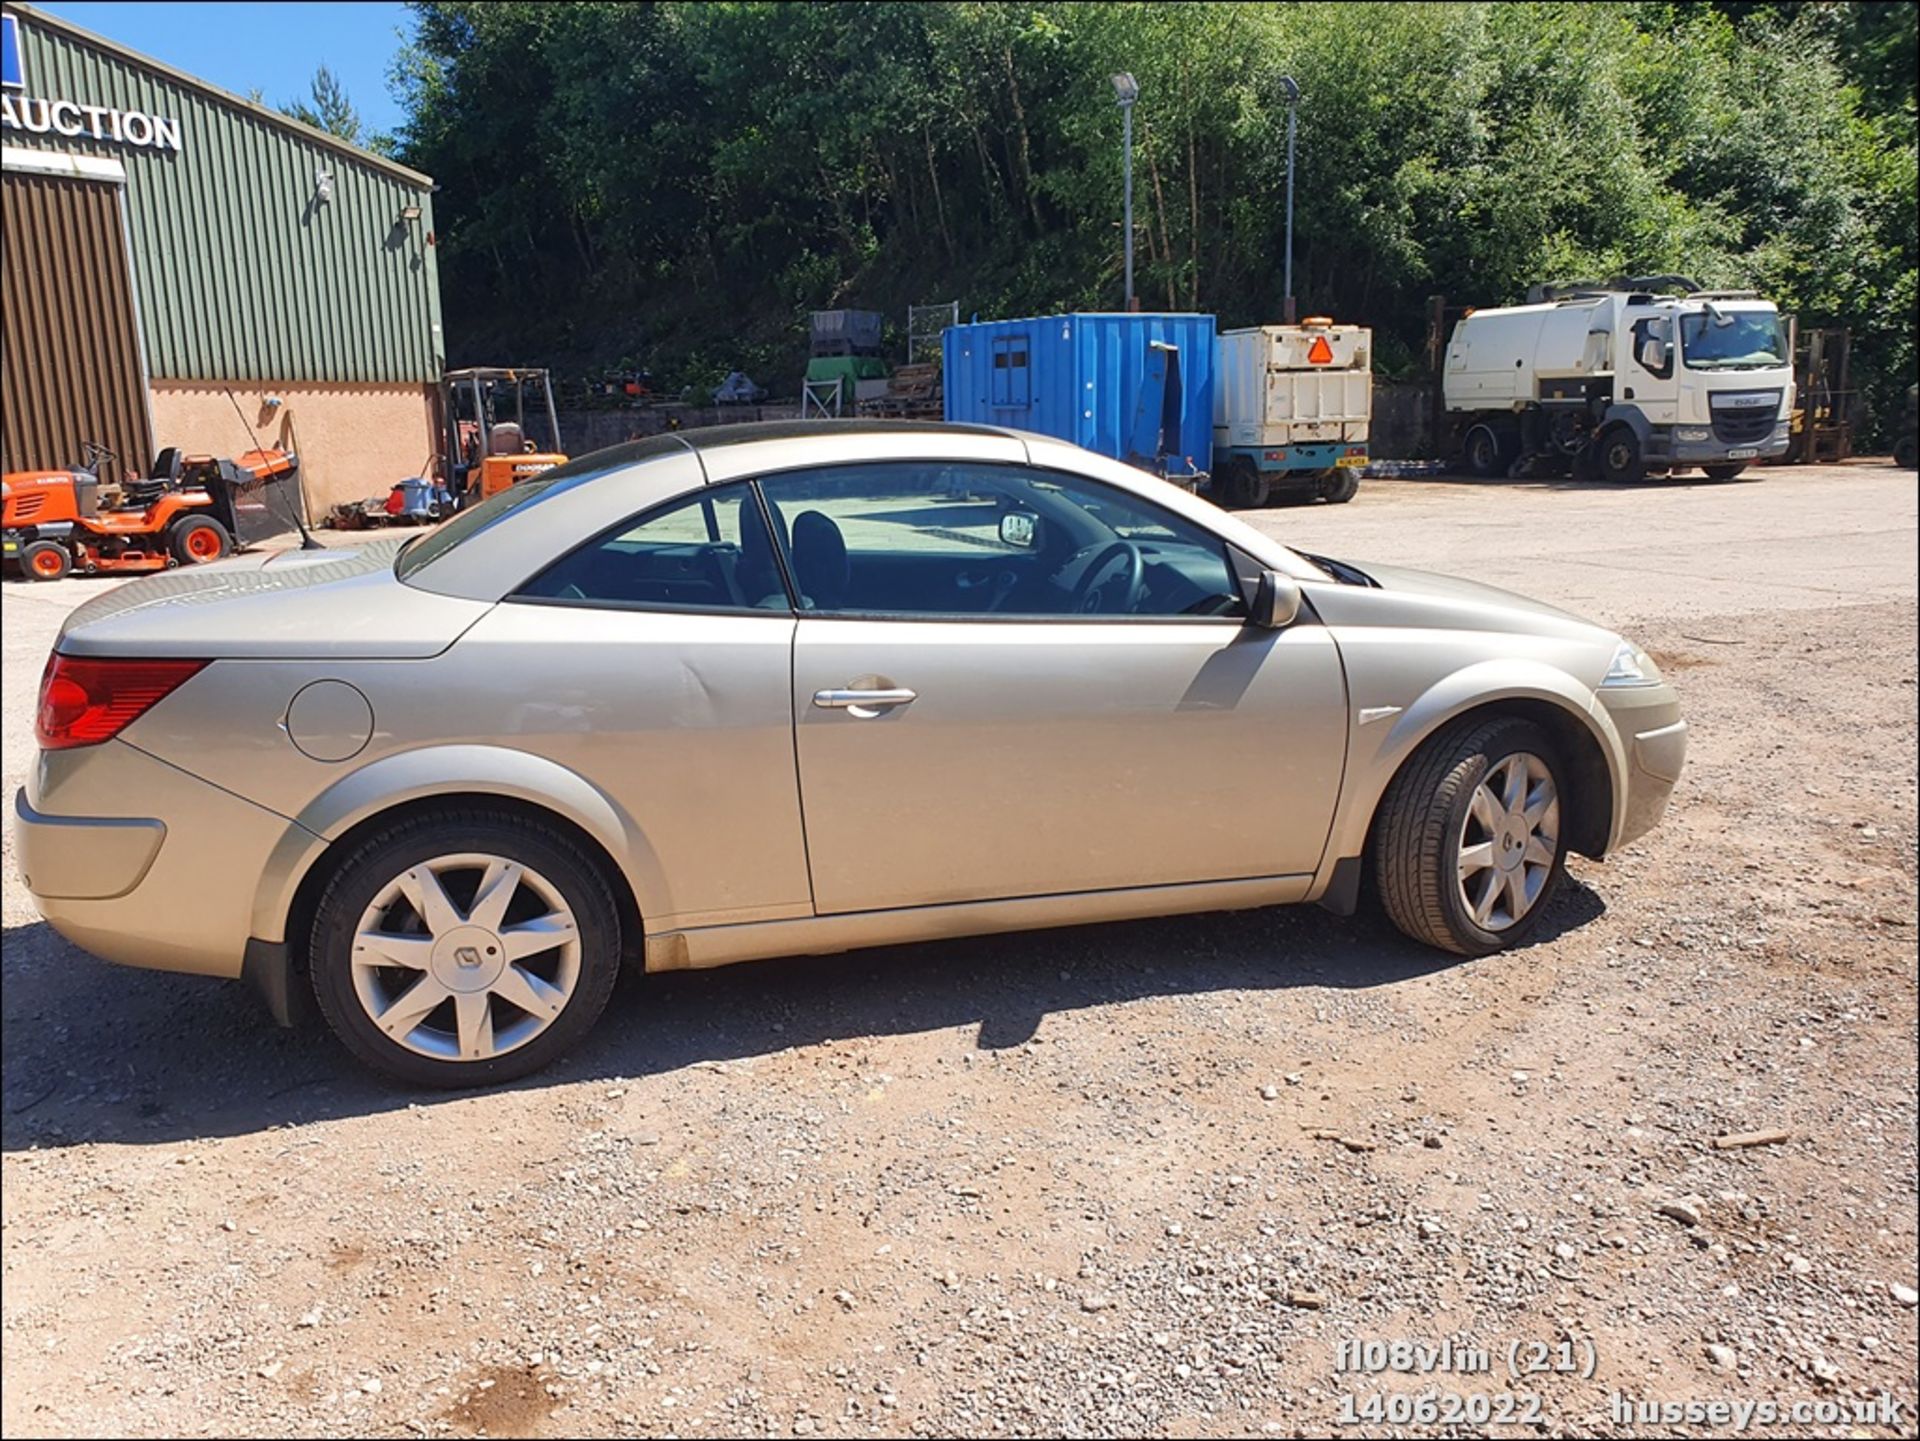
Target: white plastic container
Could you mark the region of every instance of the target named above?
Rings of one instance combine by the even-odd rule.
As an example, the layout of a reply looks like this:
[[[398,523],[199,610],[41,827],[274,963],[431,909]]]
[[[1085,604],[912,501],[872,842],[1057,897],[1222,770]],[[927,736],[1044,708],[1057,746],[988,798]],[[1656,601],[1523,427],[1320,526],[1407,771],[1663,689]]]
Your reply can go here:
[[[1215,351],[1214,438],[1216,447],[1263,447],[1367,441],[1371,414],[1371,331],[1361,327],[1310,322],[1296,326],[1273,325],[1226,331],[1217,336]]]

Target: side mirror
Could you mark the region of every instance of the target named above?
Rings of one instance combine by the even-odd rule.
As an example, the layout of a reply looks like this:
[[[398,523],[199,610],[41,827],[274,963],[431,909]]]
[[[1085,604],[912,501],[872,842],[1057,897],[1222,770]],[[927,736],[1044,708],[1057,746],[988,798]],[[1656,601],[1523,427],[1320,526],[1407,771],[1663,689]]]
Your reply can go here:
[[[998,525],[998,535],[1001,542],[1010,547],[1023,550],[1036,548],[1038,537],[1039,517],[1028,511],[1013,510],[1002,513]]]
[[[1250,618],[1252,624],[1268,629],[1280,629],[1292,624],[1297,618],[1304,602],[1298,581],[1291,577],[1273,570],[1263,570],[1260,575]]]

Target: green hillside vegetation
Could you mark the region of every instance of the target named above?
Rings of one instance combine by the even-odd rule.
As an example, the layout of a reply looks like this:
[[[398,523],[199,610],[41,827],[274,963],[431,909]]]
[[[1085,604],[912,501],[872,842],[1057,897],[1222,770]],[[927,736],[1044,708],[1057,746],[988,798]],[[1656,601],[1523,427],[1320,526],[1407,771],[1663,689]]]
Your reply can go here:
[[[804,355],[806,310],[843,305],[883,310],[897,326],[908,303],[958,298],[963,315],[992,317],[1121,305],[1120,120],[1107,76],[1128,69],[1142,85],[1135,130],[1137,286],[1144,307],[1211,310],[1227,325],[1276,320],[1280,313],[1285,156],[1282,73],[1300,82],[1296,279],[1302,310],[1373,325],[1385,374],[1417,366],[1428,294],[1475,306],[1515,301],[1531,280],[1677,271],[1714,285],[1755,287],[1810,324],[1847,324],[1874,416],[1890,416],[1914,373],[1916,288],[1915,11],[1911,4],[1377,4],[749,3],[416,3],[417,34],[396,73],[408,110],[399,157],[434,176],[449,353],[456,362],[543,361],[574,373],[639,361],[670,384],[709,384],[736,365],[791,394]]]

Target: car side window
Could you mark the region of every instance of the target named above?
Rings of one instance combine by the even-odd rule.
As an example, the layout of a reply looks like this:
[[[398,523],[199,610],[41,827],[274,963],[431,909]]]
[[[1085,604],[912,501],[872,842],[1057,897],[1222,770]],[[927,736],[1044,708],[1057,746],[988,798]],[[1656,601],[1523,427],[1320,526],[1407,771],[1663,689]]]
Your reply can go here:
[[[1221,538],[1129,491],[1068,473],[977,462],[914,461],[845,465],[769,476],[760,481],[803,611],[849,616],[1140,619],[1239,617],[1246,611]]]
[[[516,598],[564,604],[678,610],[789,609],[773,547],[750,486],[744,482],[702,491],[631,519],[574,550],[521,587]]]

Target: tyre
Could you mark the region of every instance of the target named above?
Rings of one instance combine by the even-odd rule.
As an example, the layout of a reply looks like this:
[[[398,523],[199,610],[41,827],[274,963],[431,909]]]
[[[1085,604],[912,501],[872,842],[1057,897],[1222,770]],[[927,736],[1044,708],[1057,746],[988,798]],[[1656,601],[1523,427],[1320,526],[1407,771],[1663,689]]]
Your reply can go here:
[[[619,971],[620,921],[607,878],[578,845],[552,827],[519,816],[476,809],[399,821],[358,843],[330,879],[317,907],[307,952],[313,988],[328,1025],[359,1060],[408,1084],[449,1088],[488,1085],[525,1076],[549,1064],[585,1036],[606,1006]]]
[[[1893,450],[1894,465],[1901,468],[1912,469],[1920,468],[1920,440],[1910,433],[1896,439]]]
[[[1241,455],[1228,458],[1219,473],[1222,501],[1228,509],[1253,509],[1265,505],[1269,497],[1269,481],[1252,460]]]
[[[1482,423],[1469,428],[1463,442],[1463,457],[1470,473],[1481,478],[1495,478],[1503,475],[1507,465],[1506,446],[1492,426]]]
[[[1513,718],[1468,719],[1437,734],[1413,756],[1388,788],[1375,829],[1374,858],[1382,904],[1397,927],[1413,939],[1460,955],[1483,955],[1524,942],[1537,927],[1564,875],[1563,768],[1549,736],[1533,723]]]
[[[1353,468],[1336,468],[1321,481],[1320,498],[1330,504],[1343,504],[1351,500],[1357,492],[1360,482],[1360,472]]]
[[[182,565],[211,562],[225,557],[232,549],[231,537],[225,527],[218,521],[206,516],[194,516],[175,522],[169,536],[169,547],[175,559]]]
[[[1747,469],[1747,463],[1741,462],[1726,464],[1711,464],[1702,466],[1703,472],[1709,480],[1720,482],[1734,480]]]
[[[65,578],[72,570],[72,558],[65,546],[51,540],[34,540],[23,547],[19,556],[19,562],[26,577],[34,581],[51,581]]]
[[[1646,466],[1638,438],[1628,426],[1616,425],[1602,433],[1597,442],[1596,464],[1600,478],[1613,484],[1637,484],[1646,478]]]

